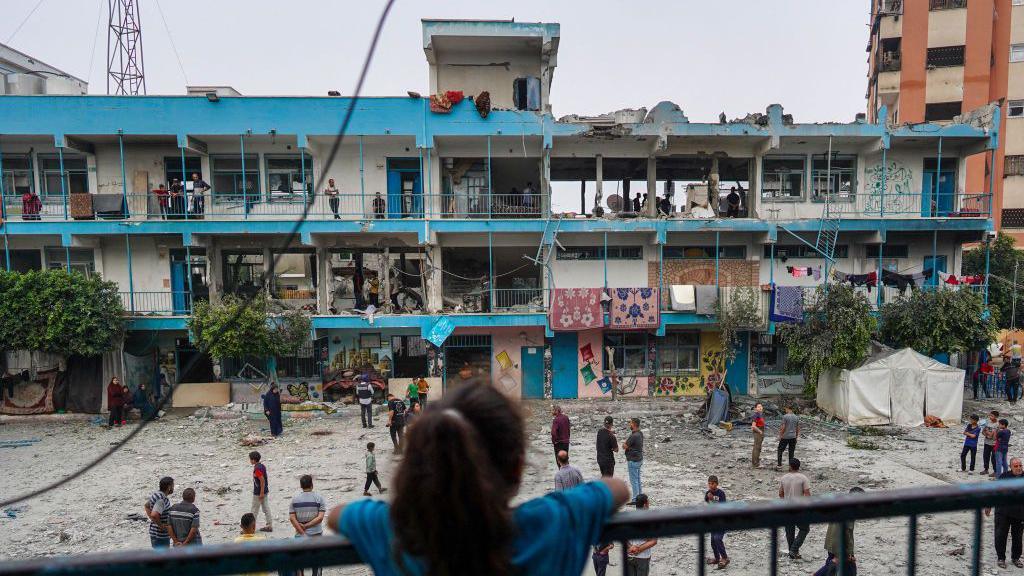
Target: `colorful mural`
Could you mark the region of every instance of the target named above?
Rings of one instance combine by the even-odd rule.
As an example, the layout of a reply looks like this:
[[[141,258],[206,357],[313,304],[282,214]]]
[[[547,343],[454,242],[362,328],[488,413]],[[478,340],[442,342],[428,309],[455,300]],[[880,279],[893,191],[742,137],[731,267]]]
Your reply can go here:
[[[710,389],[725,379],[725,357],[719,333],[715,332],[702,332],[700,336],[700,374],[677,375],[671,374],[660,374],[655,376],[654,396],[703,396]]]

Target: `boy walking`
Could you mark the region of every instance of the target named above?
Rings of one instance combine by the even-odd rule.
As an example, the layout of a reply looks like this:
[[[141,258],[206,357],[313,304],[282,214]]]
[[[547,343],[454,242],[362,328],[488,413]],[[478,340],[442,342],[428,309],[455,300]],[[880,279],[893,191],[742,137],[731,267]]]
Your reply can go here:
[[[716,565],[718,570],[725,569],[730,563],[724,544],[724,532],[715,532],[710,535],[713,554],[713,558],[706,558],[706,565]],[[719,480],[717,476],[710,475],[707,482],[708,489],[705,493],[704,500],[707,504],[726,503],[726,494],[719,487]]]
[[[269,480],[266,467],[261,462],[261,454],[257,451],[252,451],[249,455],[250,462],[253,467],[253,495],[251,512],[255,522],[255,518],[261,507],[263,511],[266,519],[266,525],[259,531],[268,532],[272,532],[272,520],[269,503]]]
[[[997,478],[1008,471],[1008,461],[1007,456],[1010,443],[1011,432],[1008,428],[1008,420],[1004,418],[999,420],[999,427],[995,435],[995,444],[994,448],[995,462],[995,471],[992,476]]]
[[[961,468],[962,473],[967,471],[966,458],[967,454],[970,454],[970,474],[974,474],[978,438],[981,433],[981,427],[979,424],[979,417],[973,414],[963,433],[965,437],[962,451],[960,456]]]
[[[983,423],[981,432],[984,439],[983,448],[983,475],[989,475],[990,465],[992,470],[995,470],[994,458],[995,438],[995,434],[998,429],[998,422],[999,412],[994,410],[989,413],[985,422]]]
[[[366,472],[366,481],[364,487],[364,496],[371,496],[369,489],[371,484],[375,484],[380,494],[386,493],[387,489],[382,486],[377,473],[375,455],[374,453],[375,445],[372,441],[367,444],[367,451],[365,456]]]
[[[388,421],[386,425],[389,429],[392,442],[396,454],[401,454],[401,449],[402,439],[405,423],[405,418],[407,409],[405,403],[400,399],[390,393],[387,395],[388,417]]]

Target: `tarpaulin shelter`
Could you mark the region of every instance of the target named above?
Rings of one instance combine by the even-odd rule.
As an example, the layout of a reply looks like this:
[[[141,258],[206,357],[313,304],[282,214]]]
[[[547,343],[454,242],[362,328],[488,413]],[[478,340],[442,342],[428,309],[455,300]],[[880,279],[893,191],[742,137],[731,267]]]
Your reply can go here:
[[[858,366],[852,369],[832,369],[820,375],[817,390],[817,403],[819,407],[851,425],[883,425],[916,426],[923,425],[925,415],[935,416],[948,424],[957,424],[961,421],[965,372],[907,348],[896,350],[874,343],[873,353]]]

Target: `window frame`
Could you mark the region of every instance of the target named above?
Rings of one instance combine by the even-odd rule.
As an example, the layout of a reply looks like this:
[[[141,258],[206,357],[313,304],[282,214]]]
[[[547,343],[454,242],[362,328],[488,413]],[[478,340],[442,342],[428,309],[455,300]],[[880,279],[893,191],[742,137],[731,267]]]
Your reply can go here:
[[[250,202],[258,202],[262,200],[261,175],[259,154],[251,153],[245,153],[245,169],[244,174],[241,167],[234,169],[218,169],[218,163],[228,160],[237,160],[241,162],[242,154],[210,154],[210,173],[211,197],[215,202],[220,201],[232,202],[246,199]],[[233,192],[224,192],[217,183],[218,177],[232,177]],[[240,190],[238,185],[240,176],[246,183],[244,191]],[[255,181],[250,194],[248,183],[254,174]]]
[[[288,154],[263,154],[263,164],[266,175],[267,188],[265,194],[268,202],[278,202],[301,203],[303,199],[312,200],[313,196],[314,177],[313,172],[313,156],[309,153],[304,151],[300,153]],[[297,174],[301,179],[303,171],[302,166],[303,157],[305,157],[305,185],[306,191],[305,196],[295,192],[294,187],[290,185],[288,193],[274,190],[272,184],[274,178],[283,174],[287,174],[288,182],[294,185],[294,178]],[[271,161],[287,160],[296,161],[296,166],[292,169],[271,168]]]
[[[882,255],[883,259],[906,259],[910,258],[909,245],[905,244],[886,244],[881,246],[883,246]],[[865,244],[865,259],[877,259],[879,254],[878,251],[879,244]],[[897,253],[894,256],[893,252]]]
[[[700,331],[678,331],[676,332],[669,332],[658,342],[657,355],[657,375],[682,375],[699,373],[701,369],[700,354]],[[688,355],[693,359],[692,367],[680,367],[680,361],[682,357],[680,350],[693,351]],[[676,356],[673,367],[665,367],[665,356],[670,350],[676,350]],[[693,338],[693,343],[681,343],[681,337]]]
[[[40,184],[40,200],[54,202],[61,200],[65,194],[69,195],[73,193],[89,193],[88,170],[88,158],[82,154],[63,154],[64,173],[63,177],[64,185],[64,192],[61,191],[59,184],[61,177],[60,164],[62,155],[54,153],[37,154]],[[50,190],[49,181],[51,177],[57,179],[58,185],[56,190]],[[76,192],[72,188],[73,181],[82,188]],[[46,165],[51,162],[53,163],[52,168]],[[77,165],[81,162],[81,168]]]
[[[955,67],[960,67],[964,66],[965,60],[965,45],[953,45],[951,46],[944,46],[927,48],[926,57],[926,68],[933,69]]]
[[[265,274],[269,279],[269,292],[272,298],[282,300],[281,291],[278,285],[278,267],[282,265],[280,256],[287,255],[296,255],[312,259],[309,262],[309,277],[310,290],[313,294],[312,298],[308,299],[316,300],[317,290],[319,283],[317,255],[315,249],[289,248],[290,249],[279,250],[275,249],[271,250],[269,265],[265,264]]]
[[[774,247],[774,257],[778,260],[783,257],[790,259],[819,259],[824,257],[815,251],[809,246],[802,244],[788,244],[780,245],[776,244]],[[837,259],[844,259],[849,257],[849,245],[845,244],[835,245],[835,253],[834,257]],[[763,244],[763,259],[772,259],[772,244]],[[785,255],[781,254],[782,251],[786,251]]]
[[[712,245],[682,245],[680,246],[665,246],[662,251],[662,256],[663,260],[710,260],[715,259],[715,247]],[[747,245],[722,245],[720,244],[718,248],[718,259],[723,260],[745,260],[747,255],[746,253]],[[687,252],[691,250],[704,250],[705,256],[688,256]]]
[[[7,153],[5,152],[2,159],[2,171],[0,171],[0,177],[3,181],[3,193],[5,198],[14,199],[20,199],[20,196],[26,192],[35,190],[35,160],[32,154],[28,153]],[[20,190],[17,183],[19,178],[26,179],[28,184],[27,190]],[[27,166],[18,168],[11,168],[12,161],[16,162],[23,160]]]
[[[258,286],[257,291],[266,289],[267,283],[268,266],[262,249],[237,249],[222,251],[222,281],[224,294],[244,295],[250,292],[240,292],[233,275],[228,272],[236,266],[245,266],[249,268],[255,268],[258,264],[245,262],[233,263],[229,262],[229,258],[235,256],[258,256],[260,259],[259,266],[260,268]],[[255,275],[250,275],[250,277],[255,277]]]
[[[761,169],[761,199],[773,202],[805,202],[807,191],[808,159],[806,155],[773,155],[763,157]],[[781,195],[783,188],[782,184],[783,180],[782,175],[791,175],[795,173],[799,175],[800,179],[798,195]],[[799,169],[791,168],[786,168],[784,173],[781,167],[770,170],[767,165],[771,162],[788,162],[800,161],[801,165]],[[767,190],[766,186],[771,178],[777,178],[779,183],[778,193]]]
[[[616,371],[621,376],[643,376],[648,374],[648,354],[649,336],[647,332],[605,332],[602,339],[602,358],[604,370],[610,372],[610,366],[608,360],[608,347],[612,347]],[[627,368],[627,358],[635,359],[639,355],[641,360],[639,368]],[[637,340],[642,338],[642,344]]]
[[[1007,110],[1007,118],[1017,118],[1024,117],[1024,100],[1016,99],[1018,100],[1008,100],[1006,108]],[[1014,108],[1016,108],[1018,112],[1014,113]]]
[[[1024,155],[1006,155],[1004,158],[1004,177],[1017,176],[1024,176]]]
[[[1024,62],[1024,43],[1011,43],[1009,51],[1009,62],[1011,63]]]
[[[604,261],[606,251],[604,246],[566,246],[556,248],[556,259],[569,262],[582,261]],[[644,257],[642,245],[628,245],[624,246],[607,246],[607,261],[641,261]],[[581,254],[576,257],[566,257],[573,253]]]
[[[70,248],[49,246],[44,248],[45,264],[46,270],[70,270],[82,273],[85,277],[89,278],[96,274],[95,263],[95,251],[91,248]]]
[[[825,202],[827,196],[831,196],[832,201],[845,202],[854,202],[856,198],[857,182],[858,156],[854,154],[837,154],[832,156],[831,177],[833,182],[829,183],[829,165],[828,154],[816,154],[811,156],[811,201],[817,203]],[[849,187],[847,191],[842,190],[843,176],[848,177]],[[823,194],[819,194],[819,180],[828,187]],[[836,167],[836,161],[849,162],[850,167]],[[838,177],[839,191],[833,191],[832,187]],[[815,162],[822,162],[822,167],[815,167]]]

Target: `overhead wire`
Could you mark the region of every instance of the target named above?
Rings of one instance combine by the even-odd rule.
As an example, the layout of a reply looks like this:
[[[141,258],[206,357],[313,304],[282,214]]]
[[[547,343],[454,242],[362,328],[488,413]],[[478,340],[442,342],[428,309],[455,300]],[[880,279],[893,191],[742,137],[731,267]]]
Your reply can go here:
[[[93,69],[94,71],[95,55],[98,41],[100,26],[102,20],[102,16],[104,12],[103,7],[104,0],[98,0],[97,16],[93,39],[92,47],[90,51],[90,58],[88,72],[86,76],[86,81],[91,80]]]
[[[384,26],[395,0],[387,0],[377,22],[357,82],[354,93],[345,112],[329,155],[314,189],[319,189],[335,160],[355,110]],[[105,461],[125,446],[146,428],[153,420],[143,419],[122,439],[114,443],[104,452],[72,473],[32,491],[1,501],[0,508],[6,507],[32,499],[60,487],[81,477]],[[242,304],[225,324],[225,328],[213,334],[208,345],[202,348],[200,352],[205,352],[222,337],[228,327],[234,324],[253,301],[257,294],[251,294],[244,299]],[[298,236],[302,225],[308,217],[311,203],[305,203],[302,214],[291,229],[271,265],[276,265],[285,250]],[[163,410],[180,383],[175,383],[168,395],[162,397],[154,411]],[[189,371],[195,366],[202,354],[196,354],[180,372],[185,373]]]
[[[160,0],[155,0],[155,2],[169,40],[171,47],[176,59],[186,85],[188,84],[188,78],[179,53],[176,47],[171,30],[168,24],[161,5]]]
[[[6,40],[4,44],[9,44],[16,36],[31,17],[38,9],[45,0],[38,0],[34,6]]]

